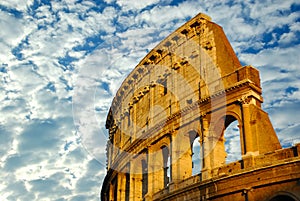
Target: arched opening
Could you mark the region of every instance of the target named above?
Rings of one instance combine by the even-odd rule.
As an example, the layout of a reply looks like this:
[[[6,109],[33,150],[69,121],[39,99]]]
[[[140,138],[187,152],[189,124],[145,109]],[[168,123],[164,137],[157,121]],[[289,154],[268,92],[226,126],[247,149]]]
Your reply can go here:
[[[192,175],[196,175],[200,173],[202,168],[202,162],[201,151],[201,147],[199,142],[200,138],[201,137],[197,136],[194,141],[192,149]]]
[[[142,164],[142,197],[143,197],[147,194],[148,190],[148,166],[146,160],[143,159],[141,162],[142,162],[141,166]]]
[[[224,146],[225,146],[226,157],[225,161],[226,163],[230,163],[241,159],[242,154],[241,153],[241,144],[240,131],[237,119],[234,117],[230,115],[227,115],[225,119],[225,125],[224,136],[225,142]]]
[[[272,198],[270,201],[297,201],[295,199],[287,195],[277,195],[277,196]]]
[[[116,175],[112,180],[110,186],[110,196],[111,194],[110,198],[112,198],[109,200],[116,201],[117,201],[118,187],[118,180]]]
[[[125,188],[125,201],[129,201],[130,189],[130,175],[127,171],[127,173],[125,173],[125,183],[126,181]]]
[[[161,146],[163,158],[163,166],[164,178],[163,182],[164,180],[164,187],[167,187],[170,181],[170,177],[171,175],[170,170],[171,172],[170,163],[170,157],[169,150],[167,146],[163,146],[162,148]]]
[[[201,172],[202,166],[201,148],[200,141],[199,143],[200,138],[198,134],[194,131],[190,132],[189,133],[190,142],[191,148],[190,146],[191,152],[190,150],[191,155],[192,169],[192,174],[193,176],[198,174]]]

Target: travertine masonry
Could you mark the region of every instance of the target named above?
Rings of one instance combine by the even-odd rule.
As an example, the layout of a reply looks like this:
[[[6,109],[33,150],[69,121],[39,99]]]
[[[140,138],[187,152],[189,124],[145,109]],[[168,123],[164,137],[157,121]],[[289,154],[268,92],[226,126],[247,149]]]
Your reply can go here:
[[[261,108],[262,100],[259,73],[254,67],[241,65],[225,35],[221,27],[211,21],[209,17],[203,14],[199,14],[178,29],[165,39],[144,58],[123,82],[114,99],[107,118],[106,126],[109,131],[109,139],[107,143],[107,174],[104,181],[101,194],[101,200],[135,200],[270,200],[274,201],[283,199],[298,200],[300,191],[298,182],[300,173],[299,162],[299,145],[289,149],[282,149],[268,116]],[[240,160],[226,165],[226,157],[224,131],[233,121],[237,121],[240,135],[241,155]],[[193,146],[196,142],[200,147],[200,151],[201,171],[194,175],[192,158],[194,154]]]

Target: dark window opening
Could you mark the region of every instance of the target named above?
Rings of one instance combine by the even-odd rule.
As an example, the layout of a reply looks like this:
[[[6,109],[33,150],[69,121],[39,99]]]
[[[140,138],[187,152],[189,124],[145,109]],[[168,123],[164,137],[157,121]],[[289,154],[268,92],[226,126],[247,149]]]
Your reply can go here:
[[[164,80],[162,83],[163,87],[164,87],[163,91],[163,95],[166,95],[167,93],[167,80]]]
[[[128,128],[131,124],[130,110],[129,108],[128,115],[128,119],[126,120],[128,120],[127,124]]]
[[[106,201],[109,201],[110,199],[110,194],[109,196],[110,188],[110,184],[108,187],[108,191],[107,192],[109,193],[105,193]]]
[[[148,171],[147,162],[144,160],[142,160],[142,197],[143,197],[147,194],[148,190]]]
[[[112,180],[111,184],[112,188],[112,199],[110,200],[117,201],[117,196],[118,190],[117,185],[118,187],[117,177],[116,177]]]
[[[130,174],[128,173],[125,174],[125,181],[126,179],[125,183],[126,181],[125,188],[125,201],[129,201],[130,186]]]
[[[285,195],[279,195],[275,197],[270,200],[271,201],[295,201],[295,199],[289,196]]]

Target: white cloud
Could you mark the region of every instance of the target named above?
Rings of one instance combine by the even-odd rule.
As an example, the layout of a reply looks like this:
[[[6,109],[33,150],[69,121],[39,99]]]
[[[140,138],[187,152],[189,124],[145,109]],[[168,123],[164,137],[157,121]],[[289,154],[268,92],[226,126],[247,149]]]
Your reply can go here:
[[[98,191],[99,187],[97,184],[103,176],[104,171],[98,171],[102,169],[97,162],[88,157],[80,145],[80,141],[74,137],[73,138],[65,139],[73,143],[72,147],[56,147],[60,144],[54,141],[64,141],[64,133],[68,128],[61,129],[59,125],[66,121],[57,120],[57,122],[36,122],[29,126],[27,128],[18,138],[19,142],[18,149],[19,154],[11,155],[3,161],[5,164],[3,168],[6,173],[6,180],[1,182],[2,190],[9,193],[7,193],[7,199],[10,200],[25,199],[25,195],[19,194],[18,195],[21,185],[25,194],[35,195],[33,200],[53,200],[68,196],[66,194],[67,192],[70,196],[75,193],[74,198],[80,189],[78,186],[78,182],[86,181],[82,178],[88,178],[88,180],[94,180],[94,184],[89,187],[90,193],[85,193],[81,192],[85,198],[88,194],[92,195]],[[92,162],[99,168],[97,172],[89,170],[89,166]],[[18,182],[20,186],[17,192],[14,187]],[[14,186],[9,183],[14,180]]]
[[[277,47],[266,49],[261,50],[259,53],[255,54],[254,53],[250,54],[251,53],[247,54],[244,53],[240,54],[240,58],[239,59],[249,64],[251,64],[258,67],[261,66],[272,66],[279,67],[286,70],[297,70],[298,68],[299,58],[299,54],[297,50],[299,48],[299,44],[294,46],[287,47],[285,48],[281,48]],[[291,58],[289,59],[286,58]]]
[[[155,4],[159,2],[159,0],[141,0],[137,1],[125,0],[117,0],[116,3],[120,6],[121,6],[123,11],[126,12],[130,10],[139,10],[144,8],[150,5],[151,5]]]
[[[26,11],[32,4],[33,6],[34,0],[26,0],[28,1],[20,0],[15,0],[13,1],[2,1],[0,4],[1,5],[9,8],[18,10],[19,11]]]
[[[282,34],[278,42],[279,42],[279,44],[283,45],[287,45],[291,43],[294,43],[292,42],[297,40],[297,35],[296,37],[295,33],[291,32],[288,33],[286,33]]]
[[[290,27],[291,31],[296,32],[296,31],[300,31],[300,22],[295,22],[291,24]]]
[[[177,6],[163,6],[165,7],[159,6],[155,7],[151,10],[147,10],[137,15],[137,20],[138,24],[145,23],[149,26],[157,28],[160,28],[165,26],[170,23],[172,24],[172,21],[174,21],[178,20],[182,22],[182,25],[185,21],[185,18],[189,17],[193,17],[195,15],[199,12],[200,8],[199,4],[183,3]],[[177,27],[172,27],[173,30]]]
[[[264,106],[269,113],[282,143],[295,142],[295,134],[300,124],[294,111],[298,111],[300,95],[299,88],[299,47],[296,34],[299,30],[298,13],[288,13],[291,5],[298,1],[261,1],[252,3],[243,1],[184,1],[176,5],[170,5],[170,1],[120,1],[105,0],[110,6],[98,5],[92,1],[79,2],[74,0],[66,1],[51,1],[49,5],[43,4],[33,11],[33,1],[5,1],[0,3],[5,9],[0,9],[0,74],[1,82],[0,89],[1,111],[0,122],[0,136],[6,143],[0,143],[0,167],[5,170],[0,172],[1,178],[7,178],[0,182],[1,200],[98,200],[99,189],[104,175],[106,131],[104,129],[105,117],[113,97],[125,77],[149,50],[188,19],[200,12],[210,15],[215,22],[223,27],[241,61],[259,68],[262,80],[265,101]],[[264,41],[264,34],[270,34],[271,38],[268,42]],[[236,152],[233,137],[231,152]],[[284,33],[274,32],[285,27]],[[75,127],[71,116],[74,115]],[[256,51],[248,51],[249,47]],[[100,165],[94,158],[101,161]]]
[[[113,3],[114,2],[116,1],[114,0],[105,0],[103,1],[109,4]]]
[[[4,41],[0,41],[9,45],[9,46],[13,45],[17,45],[19,41],[23,38],[24,34],[23,33],[24,29],[23,20],[18,19],[12,15],[0,10],[0,18],[1,16],[0,26],[3,28],[0,34],[0,38]],[[12,24],[14,24],[14,26],[9,26]]]
[[[0,25],[2,32],[1,30],[0,37],[0,46],[1,44],[0,53],[0,60],[2,64],[6,64],[11,63],[14,58],[13,54],[12,53],[12,49],[18,45],[24,38],[26,34],[28,31],[26,27],[26,25],[30,25],[25,20],[21,19],[19,19],[5,12],[0,10]],[[10,26],[13,25],[15,26]]]

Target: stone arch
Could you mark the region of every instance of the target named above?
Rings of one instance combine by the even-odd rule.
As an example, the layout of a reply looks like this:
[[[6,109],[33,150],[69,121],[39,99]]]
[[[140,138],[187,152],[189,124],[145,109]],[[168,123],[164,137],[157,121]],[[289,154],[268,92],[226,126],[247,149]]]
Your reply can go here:
[[[110,184],[110,188],[109,188],[110,190],[110,194],[109,192],[110,196],[110,200],[115,201],[117,201],[118,197],[118,175],[116,175],[112,180]]]
[[[164,187],[167,187],[170,181],[171,175],[171,169],[170,165],[171,161],[170,156],[170,150],[168,146],[164,145],[160,147],[162,148],[161,149],[163,161],[163,175]]]
[[[269,199],[267,200],[270,201],[299,201],[299,199],[291,193],[287,192],[279,192],[277,193]]]
[[[226,164],[226,160],[227,156],[226,147],[227,149],[225,134],[226,130],[232,123],[236,121],[238,122],[239,130],[239,143],[241,151],[241,153],[244,153],[242,149],[244,145],[243,133],[242,124],[242,119],[239,114],[233,111],[227,111],[226,114],[219,117],[218,120],[213,123],[213,131],[211,134],[211,143],[213,147],[211,155],[213,161],[212,166],[213,167],[218,167],[223,165]]]
[[[226,154],[225,163],[228,163],[236,161],[233,159],[241,160],[242,156],[243,132],[242,129],[241,122],[233,116],[231,115],[227,115],[225,116],[224,129],[222,135],[224,139],[224,147]],[[230,143],[233,141],[235,137],[238,137],[238,139],[234,146],[231,145],[230,147],[229,142]],[[231,147],[235,149],[236,153],[235,154],[236,156],[234,157],[229,149]],[[237,131],[235,131],[236,128],[233,128],[233,126],[236,126],[237,128]]]
[[[238,121],[239,125],[242,125],[242,119],[241,115],[234,111],[228,110],[230,111],[226,111],[226,115],[225,116],[230,116],[234,118]],[[230,121],[230,119],[227,120]],[[222,117],[224,118],[224,116]]]
[[[138,197],[140,198],[144,196],[145,192],[147,192],[148,185],[146,183],[148,179],[148,172],[147,168],[148,164],[147,155],[148,150],[145,150],[141,153],[136,155],[136,157],[132,157],[130,163],[130,183],[129,188],[130,190],[129,195],[130,193],[130,198],[129,200],[134,197]],[[145,182],[145,177],[147,177],[146,181]]]
[[[142,197],[143,197],[147,194],[148,190],[148,161],[144,159],[141,160],[142,172]]]
[[[154,142],[153,142],[149,148],[149,154],[148,156],[149,160],[148,167],[149,169],[148,182],[153,185],[148,185],[148,194],[152,192],[156,192],[163,189],[167,187],[171,180],[172,176],[172,152],[171,137],[169,134],[165,134],[163,137],[158,139]]]
[[[190,154],[191,166],[192,170],[191,171],[192,175],[194,175],[199,174],[202,168],[202,160],[203,158],[201,154],[202,152],[201,148],[202,148],[201,144],[200,143],[200,136],[199,132],[195,131],[196,130],[192,130],[188,132],[189,136],[190,144],[190,151],[189,149]]]

